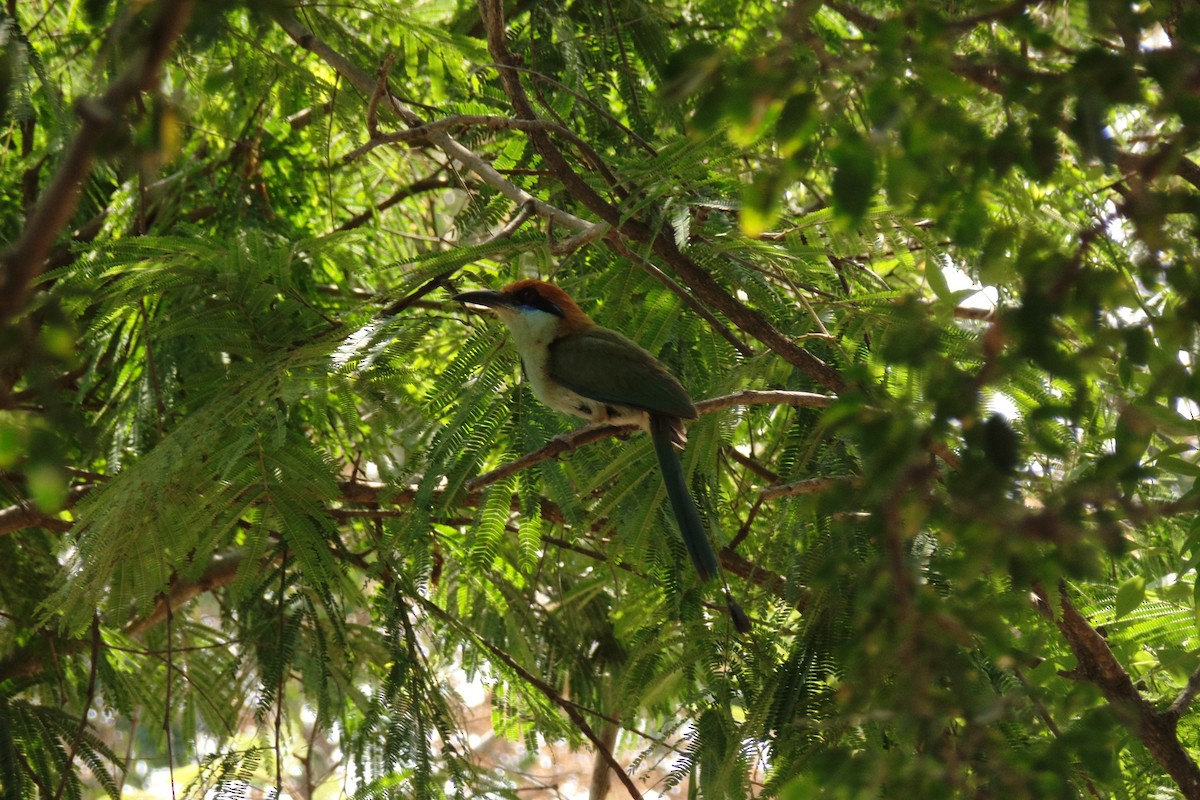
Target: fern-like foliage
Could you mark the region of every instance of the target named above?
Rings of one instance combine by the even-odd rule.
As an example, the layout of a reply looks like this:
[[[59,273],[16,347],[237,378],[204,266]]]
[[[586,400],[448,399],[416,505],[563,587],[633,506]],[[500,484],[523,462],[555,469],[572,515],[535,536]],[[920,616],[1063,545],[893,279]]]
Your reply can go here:
[[[372,798],[526,796],[541,783],[564,787],[572,754],[604,744],[635,786],[679,796],[1165,797],[1175,779],[1108,695],[1061,617],[1072,602],[1155,713],[1174,707],[1179,760],[1196,734],[1196,487],[1196,199],[1193,17],[1169,4],[1034,5],[752,2],[466,4],[369,0],[357,7],[231,1],[195,5],[184,32],[167,42],[155,15],[172,4],[30,1],[0,11],[0,186],[3,287],[21,297],[0,338],[0,797],[88,797],[175,788],[178,797],[240,797],[252,792]],[[731,591],[752,616],[754,632],[738,637],[726,617],[723,589],[694,577],[646,436],[608,438],[513,467],[575,426],[534,399],[501,324],[450,301],[455,292],[533,276],[556,281],[600,324],[621,331],[658,356],[706,411],[690,425],[682,464]],[[130,80],[148,43],[170,54],[130,104],[108,109],[108,86]],[[63,204],[55,230],[26,231],[49,201]],[[569,780],[619,780],[602,757]],[[547,752],[560,774],[533,774]],[[102,141],[75,139],[105,121]]]

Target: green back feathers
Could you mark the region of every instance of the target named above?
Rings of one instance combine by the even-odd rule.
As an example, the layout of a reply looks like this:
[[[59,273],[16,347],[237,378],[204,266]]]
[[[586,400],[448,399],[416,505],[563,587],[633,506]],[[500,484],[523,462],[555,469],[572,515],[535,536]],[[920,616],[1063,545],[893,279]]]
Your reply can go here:
[[[623,335],[603,327],[593,327],[584,332],[563,337],[551,344],[549,369],[552,378],[578,394],[603,402],[635,407],[651,412],[688,419],[695,419],[697,414],[686,391],[675,377],[651,354]]]

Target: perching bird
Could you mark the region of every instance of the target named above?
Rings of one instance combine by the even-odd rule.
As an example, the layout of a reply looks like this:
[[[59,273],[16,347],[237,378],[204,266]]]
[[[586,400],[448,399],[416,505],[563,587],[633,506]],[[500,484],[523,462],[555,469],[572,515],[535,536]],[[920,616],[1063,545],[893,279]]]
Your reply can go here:
[[[684,446],[686,435],[682,420],[698,418],[697,412],[681,384],[655,357],[623,335],[595,324],[561,288],[541,280],[522,280],[497,291],[473,291],[456,295],[454,299],[465,304],[484,307],[495,313],[509,328],[534,395],[549,408],[596,422],[639,426],[650,434],[658,458],[668,497],[688,552],[702,580],[709,581],[719,574],[718,560],[703,525],[675,448]],[[752,628],[749,619],[725,586],[724,590],[732,622],[744,634]]]

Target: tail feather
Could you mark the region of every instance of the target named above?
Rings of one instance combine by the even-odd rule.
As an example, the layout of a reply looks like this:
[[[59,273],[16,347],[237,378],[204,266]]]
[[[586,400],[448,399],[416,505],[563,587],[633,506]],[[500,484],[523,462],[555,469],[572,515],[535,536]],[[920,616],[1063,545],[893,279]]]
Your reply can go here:
[[[679,456],[674,447],[674,419],[663,415],[651,414],[650,431],[660,466],[667,494],[688,553],[701,579],[707,581],[715,577],[718,571],[717,557],[706,532],[694,500],[691,495]]]
[[[729,613],[736,630],[742,634],[747,634],[751,632],[753,628],[752,624],[748,616],[737,601],[733,597],[728,588],[725,588],[725,596]]]

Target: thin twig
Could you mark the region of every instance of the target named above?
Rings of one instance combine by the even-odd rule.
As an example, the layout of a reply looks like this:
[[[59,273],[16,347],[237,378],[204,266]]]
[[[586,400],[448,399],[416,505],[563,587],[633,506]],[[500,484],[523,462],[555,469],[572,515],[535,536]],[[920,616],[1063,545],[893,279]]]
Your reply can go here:
[[[725,324],[720,321],[712,311],[676,281],[651,262],[618,240],[610,240],[610,243],[618,253],[633,261],[676,295],[714,330],[745,358],[753,358],[755,354],[752,348],[733,334]]]
[[[283,708],[284,709],[283,699],[285,680],[288,670],[285,660],[286,647],[284,640],[286,628],[286,608],[285,604],[288,548],[285,543],[281,559],[277,604],[278,625],[277,634],[277,655],[279,672],[276,688],[276,704],[274,724],[275,784],[275,797],[282,797],[282,752],[281,748]]]
[[[699,414],[703,415],[735,406],[752,405],[788,405],[800,407],[826,408],[838,399],[834,396],[807,392],[786,390],[753,390],[747,389],[725,395],[696,402],[695,406]]]
[[[817,493],[841,486],[861,486],[861,478],[854,476],[846,476],[844,477],[824,477],[808,479],[782,485],[769,487],[763,490],[760,496],[763,501],[768,501],[786,497]]]
[[[544,120],[522,120],[493,115],[460,114],[431,121],[407,129],[388,133],[372,131],[368,141],[348,152],[341,159],[348,164],[379,147],[391,144],[401,144],[424,143],[430,141],[432,133],[449,131],[457,128],[474,127],[496,130],[515,130],[526,131],[534,129],[548,130],[567,137],[575,144],[579,141],[579,137],[560,124]]]
[[[380,312],[379,317],[391,317],[399,314],[439,286],[444,285],[448,279],[461,269],[462,265],[456,265],[445,270],[432,277],[421,286],[405,297],[388,306]],[[533,202],[526,202],[521,207],[516,215],[498,231],[479,245],[487,245],[502,239],[510,237],[527,221],[533,216],[535,209]]]
[[[100,653],[100,645],[101,639],[99,615],[94,613],[91,628],[91,659],[86,697],[79,723],[72,741],[62,769],[62,777],[53,800],[60,800],[65,789],[73,763],[87,725],[88,713],[94,700]]]
[[[378,105],[380,100],[385,94],[389,94],[388,89],[388,78],[395,59],[394,53],[387,53],[379,69],[379,76],[369,100],[367,111],[367,128],[372,140],[380,136],[378,125]]]
[[[416,600],[435,616],[454,626],[480,644],[528,684],[540,692],[563,711],[571,721],[592,744],[608,764],[634,800],[642,800],[643,796],[628,774],[584,718],[576,704],[562,697],[551,685],[522,667],[512,656],[425,598],[417,595]]]
[[[498,69],[509,69],[521,71],[540,81],[547,83],[571,95],[582,102],[598,114],[606,118],[652,157],[658,157],[658,151],[647,141],[615,117],[610,110],[592,100],[587,96],[541,72],[522,66],[491,63],[480,66]]]
[[[1200,667],[1190,675],[1186,685],[1166,711],[1165,716],[1179,720],[1200,691]]]
[[[774,484],[779,483],[781,479],[779,475],[762,464],[755,459],[743,453],[734,446],[725,446],[721,450],[739,464],[760,477]]]
[[[533,202],[537,214],[574,231],[588,231],[597,227],[597,223],[589,222],[543,201],[508,180],[485,159],[459,142],[445,130],[434,128],[429,133],[429,140],[448,156],[476,174],[487,185],[492,187],[518,205]],[[289,12],[281,7],[274,7],[274,19],[298,45],[314,53],[365,95],[371,96],[377,82],[367,73],[310,31]],[[408,125],[414,127],[424,125],[424,120],[393,94],[389,93],[381,107],[388,109]]]
[[[173,671],[174,667],[172,649],[173,645],[173,609],[168,602],[166,608],[166,634],[168,651],[166,655],[166,669],[164,711],[162,726],[164,732],[167,752],[169,782],[170,782],[172,800],[176,798],[174,774],[173,743],[171,719]]]
[[[566,434],[558,435],[542,447],[491,471],[477,476],[466,483],[466,491],[473,493],[487,486],[504,480],[513,474],[566,452],[570,452],[584,445],[621,435],[626,435],[639,429],[634,426],[619,426],[606,423],[591,423]]]

